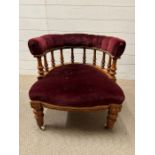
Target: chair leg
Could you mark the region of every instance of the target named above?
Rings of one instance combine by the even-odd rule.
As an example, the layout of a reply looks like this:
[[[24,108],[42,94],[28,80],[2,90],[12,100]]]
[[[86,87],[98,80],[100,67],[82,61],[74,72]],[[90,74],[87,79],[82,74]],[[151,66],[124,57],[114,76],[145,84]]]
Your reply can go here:
[[[37,124],[40,129],[43,130],[45,129],[44,124],[44,115],[43,111],[44,109],[41,103],[31,102],[31,106],[33,109],[33,110]]]
[[[115,122],[116,122],[118,114],[119,111],[120,113],[122,105],[115,104],[111,104],[108,110],[108,113],[106,125],[105,127],[108,129],[112,129],[113,127]]]

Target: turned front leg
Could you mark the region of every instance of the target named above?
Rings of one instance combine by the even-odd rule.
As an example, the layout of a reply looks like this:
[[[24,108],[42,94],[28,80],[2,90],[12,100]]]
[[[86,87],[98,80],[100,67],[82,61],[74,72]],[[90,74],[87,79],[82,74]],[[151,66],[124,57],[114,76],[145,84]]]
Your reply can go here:
[[[41,103],[39,103],[31,102],[31,106],[33,109],[33,110],[37,124],[38,125],[40,129],[44,129],[44,115],[43,111],[44,109]]]
[[[110,106],[108,110],[108,113],[106,127],[108,129],[112,129],[114,125],[114,124],[116,121],[118,116],[118,112],[122,111],[121,110],[121,105],[113,104],[111,105]]]

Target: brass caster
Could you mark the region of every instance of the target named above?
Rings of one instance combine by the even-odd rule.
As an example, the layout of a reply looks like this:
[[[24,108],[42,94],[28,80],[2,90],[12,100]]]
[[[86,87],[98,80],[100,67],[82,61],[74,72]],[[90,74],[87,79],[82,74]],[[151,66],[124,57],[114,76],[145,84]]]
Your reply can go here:
[[[44,126],[40,126],[40,129],[43,131],[47,128],[43,125]]]
[[[108,126],[106,123],[104,127],[106,129],[112,129],[114,127],[112,126]]]

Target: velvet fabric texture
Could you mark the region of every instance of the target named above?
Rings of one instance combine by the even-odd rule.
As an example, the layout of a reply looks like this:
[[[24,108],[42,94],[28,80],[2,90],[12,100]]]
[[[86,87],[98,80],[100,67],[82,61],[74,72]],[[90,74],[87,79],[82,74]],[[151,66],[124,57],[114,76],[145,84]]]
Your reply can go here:
[[[44,53],[45,51],[53,48],[64,47],[64,46],[75,47],[84,46],[90,48],[95,48],[109,52],[113,57],[118,58],[123,54],[126,44],[124,40],[115,37],[107,36],[92,35],[84,34],[62,34],[64,35],[56,34],[47,34],[49,35],[45,35],[35,38],[33,38],[28,41],[28,45],[30,50],[33,55],[40,55]]]
[[[36,100],[45,102],[60,106],[86,107],[101,105],[105,105],[114,103],[117,104],[121,104],[124,100],[125,97],[123,92],[121,88],[113,81],[107,77],[107,76],[104,72],[97,68],[90,65],[82,64],[67,64],[69,65],[65,65],[57,67],[52,70],[42,79],[36,82],[31,88],[29,92],[29,95],[31,100]]]

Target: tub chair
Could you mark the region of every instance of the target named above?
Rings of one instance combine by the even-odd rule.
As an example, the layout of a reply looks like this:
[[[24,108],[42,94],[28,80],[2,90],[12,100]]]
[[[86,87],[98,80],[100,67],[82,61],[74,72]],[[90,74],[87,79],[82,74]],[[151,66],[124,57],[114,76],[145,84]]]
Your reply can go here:
[[[83,112],[104,110],[108,111],[107,115],[107,119],[105,127],[109,129],[113,128],[114,124],[116,121],[118,114],[121,110],[123,101],[124,101],[125,97],[123,92],[119,85],[116,82],[116,64],[118,59],[120,58],[124,51],[126,44],[124,40],[115,37],[109,36],[94,35],[86,34],[48,34],[33,38],[28,41],[28,46],[31,53],[37,60],[38,79],[32,86],[29,91],[30,103],[34,113],[37,124],[40,129],[45,129],[44,124],[44,115],[43,111],[45,107],[46,108],[67,111],[79,111]],[[75,62],[75,52],[80,49],[82,52],[81,62]],[[60,60],[60,64],[57,64],[55,60],[55,52],[59,53]],[[88,63],[87,58],[88,53],[92,52],[92,63]],[[65,51],[69,56],[70,62],[66,63],[64,57]],[[101,66],[97,64],[97,53],[99,53]]]

